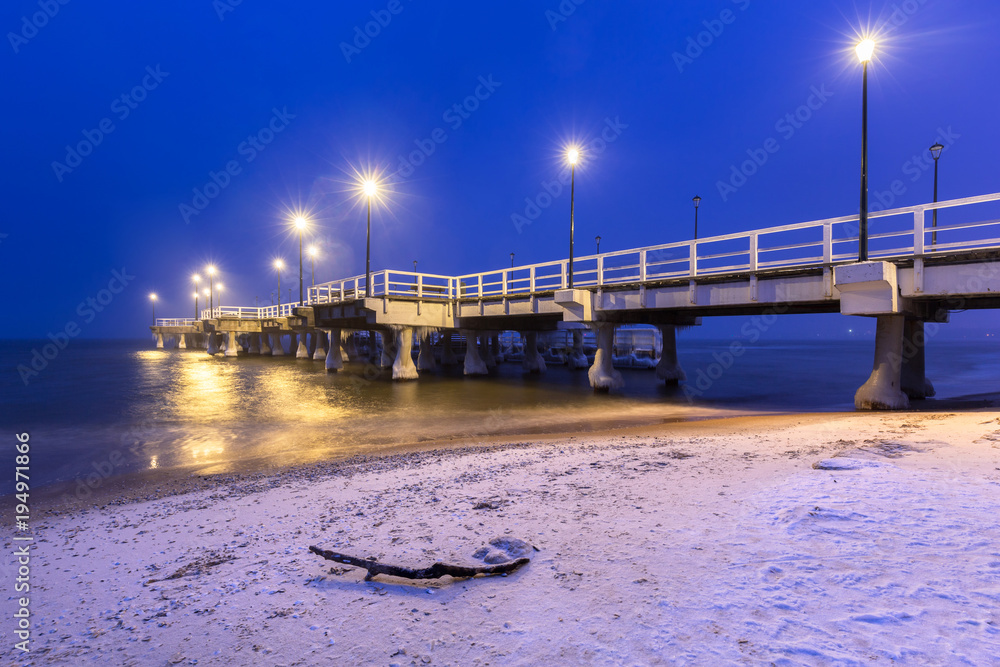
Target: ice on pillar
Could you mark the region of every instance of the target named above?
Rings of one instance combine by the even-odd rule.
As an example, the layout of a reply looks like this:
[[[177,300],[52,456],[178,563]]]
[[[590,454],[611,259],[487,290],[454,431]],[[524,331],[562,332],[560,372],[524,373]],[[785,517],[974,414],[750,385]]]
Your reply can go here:
[[[155,333],[156,341],[156,349],[164,349],[164,337],[162,333]]]
[[[484,333],[479,336],[479,348],[480,356],[486,365],[487,369],[495,369],[497,364],[492,352],[489,342],[489,333]]]
[[[855,394],[855,405],[857,409],[872,410],[886,410],[905,409],[909,407],[909,401],[906,395],[901,389],[901,375],[904,321],[905,317],[901,315],[879,315],[877,319],[875,352],[873,370],[867,382]]]
[[[573,344],[568,359],[568,366],[572,369],[582,369],[587,368],[589,364],[584,349],[584,330],[572,330],[572,336]]]
[[[272,334],[272,346],[271,344],[272,352],[272,356],[285,356],[285,352],[283,347],[282,334]]]
[[[659,362],[656,367],[656,377],[669,385],[676,385],[681,381],[685,380],[686,376],[677,359],[676,336],[676,325],[660,325],[662,340],[662,349]]]
[[[464,375],[485,375],[489,372],[485,363],[480,357],[478,349],[476,332],[471,330],[463,330],[462,333],[466,340],[466,351],[464,365]]]
[[[612,362],[615,328],[614,324],[595,324],[597,336],[597,349],[594,362],[588,373],[590,384],[595,391],[607,391],[613,389],[618,389],[624,386],[624,381],[620,372],[613,368]]]
[[[179,347],[179,343],[180,335],[175,335],[177,336],[172,336],[170,340],[170,348],[173,349],[178,349]]]
[[[538,351],[537,338],[537,332],[527,332],[521,335],[524,341],[524,356],[522,364],[523,369],[531,373],[541,373],[546,371],[546,365],[544,360]]]
[[[419,352],[417,362],[417,367],[418,371],[431,371],[436,370],[436,363],[430,341],[430,329],[421,329],[419,332]]]
[[[447,366],[453,366],[458,364],[458,360],[452,347],[452,343],[453,331],[445,331],[442,336],[442,365]]]
[[[382,345],[379,367],[385,369],[393,366],[395,358],[394,341],[395,337],[392,332],[384,333],[379,334]]]
[[[270,344],[270,340],[271,336],[267,333],[260,333],[259,336],[259,343],[260,341],[259,350],[261,355],[266,355],[270,356],[272,352]]]
[[[180,334],[179,337],[179,345],[178,345],[180,349],[187,349],[187,334]]]
[[[315,351],[317,346],[320,332],[314,330],[308,334],[308,339],[307,343],[308,347],[308,351],[310,358],[316,359]],[[325,350],[324,353],[319,359],[325,359]],[[303,334],[304,338],[307,334]]]
[[[234,357],[238,356],[239,345],[237,332],[229,331],[231,332],[226,332],[226,345],[225,356],[230,357]]]
[[[306,339],[306,333],[302,333],[298,335],[298,344],[296,352],[296,359],[310,359],[310,356]]]
[[[346,343],[343,348],[348,360],[352,362],[357,362],[361,358],[357,346],[357,334],[354,332],[349,333],[343,332],[341,341]],[[344,341],[344,337],[346,337],[346,341]]]
[[[901,390],[912,400],[920,400],[934,396],[936,392],[931,382],[926,378],[925,359],[926,330],[924,321],[907,319],[904,324],[904,334],[902,356],[901,379]],[[937,327],[937,323],[932,323],[931,327]]]
[[[395,332],[395,359],[392,366],[393,370],[393,379],[400,381],[418,379],[418,372],[412,357],[413,328],[408,327],[404,327]]]
[[[334,329],[329,332],[329,349],[326,358],[325,366],[327,372],[336,372],[343,368],[343,361],[341,351],[341,330]]]
[[[206,334],[207,338],[207,353],[212,355],[218,354],[220,351],[218,345],[217,338],[217,334],[215,331],[211,331]]]
[[[330,336],[328,331],[315,330],[313,335],[314,339],[312,359],[317,361],[324,360],[327,358],[326,342]],[[339,335],[338,337],[338,347],[339,345]]]
[[[256,333],[248,334],[249,338],[248,354],[253,355],[259,355],[261,352],[260,346],[260,342],[261,334]]]

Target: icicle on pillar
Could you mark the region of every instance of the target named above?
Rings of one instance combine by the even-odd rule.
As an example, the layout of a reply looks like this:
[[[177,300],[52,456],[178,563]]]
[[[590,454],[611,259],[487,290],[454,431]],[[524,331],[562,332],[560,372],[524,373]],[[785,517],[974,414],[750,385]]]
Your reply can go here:
[[[187,334],[179,334],[179,343],[178,345],[179,349],[187,349]]]
[[[613,368],[612,362],[615,328],[614,324],[596,324],[597,342],[597,349],[594,363],[588,373],[590,384],[595,391],[608,391],[612,389],[618,389],[624,386],[624,381],[620,372]]]
[[[218,345],[217,339],[217,335],[215,331],[210,331],[206,333],[207,339],[207,353],[210,355],[214,355],[220,352]]]
[[[421,329],[419,332],[419,352],[417,362],[417,367],[418,371],[431,371],[436,370],[436,363],[430,341],[430,329]]]
[[[676,337],[676,325],[660,325],[662,340],[662,349],[659,362],[656,367],[656,377],[669,385],[675,385],[686,379],[686,375],[680,366],[677,358]]]
[[[901,376],[901,390],[912,400],[922,400],[935,395],[935,390],[931,382],[926,378],[925,363],[925,354],[926,332],[924,320],[908,319],[904,322]],[[932,323],[932,331],[936,331],[937,323]]]
[[[572,337],[573,344],[568,359],[568,364],[571,369],[583,369],[588,367],[588,361],[584,349],[584,330],[572,330]]]
[[[329,331],[315,330],[313,336],[314,339],[312,356],[313,360],[322,361],[326,359],[328,355],[326,350],[327,342],[329,339]],[[338,337],[338,348],[339,346],[339,335]]]
[[[161,333],[155,333],[156,341],[156,349],[164,349],[164,335]]]
[[[404,327],[395,332],[395,359],[393,365],[393,379],[399,381],[418,379],[418,372],[412,357],[413,328],[408,327]]]
[[[453,331],[445,331],[442,336],[442,365],[447,366],[454,366],[458,364],[458,360],[452,348],[452,343]]]
[[[531,373],[541,373],[546,371],[546,365],[544,360],[538,351],[537,338],[537,332],[530,332],[522,333],[522,337],[524,341],[524,358],[522,364],[524,370]]]
[[[248,355],[261,355],[261,343],[260,345],[261,334],[255,333],[251,333],[249,336],[249,340]]]
[[[336,372],[343,368],[343,361],[341,351],[341,329],[333,329],[328,331],[329,347],[326,357],[325,366],[327,373]]]
[[[283,347],[282,334],[272,334],[272,346],[271,344],[272,352],[272,356],[285,356],[285,352]]]
[[[234,331],[226,332],[226,344],[225,357],[237,357],[239,349],[238,333]]]
[[[471,330],[463,330],[462,333],[466,340],[466,351],[464,365],[464,375],[485,375],[489,373],[485,363],[479,355],[476,332]]]
[[[266,333],[261,333],[259,336],[259,351],[261,355],[265,355],[270,356],[272,352],[270,345],[270,334]]]
[[[307,360],[311,358],[309,351],[305,332],[298,334],[298,344],[296,352],[296,359],[305,359]]]
[[[857,409],[871,410],[882,409],[905,409],[909,407],[909,401],[906,395],[901,389],[901,373],[904,323],[905,317],[901,315],[879,315],[877,318],[876,341],[873,370],[867,382],[855,394],[855,405]]]
[[[379,333],[382,344],[379,367],[383,369],[389,368],[393,366],[395,358],[394,343],[395,336],[393,332]]]
[[[346,342],[343,349],[347,357],[347,360],[351,362],[358,362],[360,359],[360,354],[357,347],[357,332],[348,333],[343,331],[342,337],[346,333],[346,341],[342,338],[342,342]]]

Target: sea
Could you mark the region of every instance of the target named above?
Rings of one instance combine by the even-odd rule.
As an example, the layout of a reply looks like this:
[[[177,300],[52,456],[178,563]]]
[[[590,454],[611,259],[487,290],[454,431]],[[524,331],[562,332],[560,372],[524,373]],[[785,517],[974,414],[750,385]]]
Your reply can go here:
[[[31,376],[19,372],[48,341],[0,341],[0,422],[8,440],[9,466],[13,470],[15,434],[29,433],[31,486],[155,473],[161,476],[262,471],[437,441],[458,441],[567,432],[582,433],[611,428],[740,415],[853,410],[853,394],[871,372],[874,341],[761,341],[734,349],[732,340],[695,340],[682,335],[678,338],[679,360],[689,379],[679,387],[666,387],[649,369],[622,370],[626,387],[604,395],[590,390],[586,371],[551,365],[544,374],[524,374],[519,363],[500,363],[490,377],[466,378],[459,367],[423,373],[417,381],[393,382],[388,372],[378,374],[353,363],[339,373],[326,373],[323,363],[290,358],[209,356],[204,350],[156,350],[148,340],[74,340]],[[1000,393],[1000,339],[939,341],[927,350],[927,374],[937,389],[937,398],[920,402],[929,407],[946,399]]]

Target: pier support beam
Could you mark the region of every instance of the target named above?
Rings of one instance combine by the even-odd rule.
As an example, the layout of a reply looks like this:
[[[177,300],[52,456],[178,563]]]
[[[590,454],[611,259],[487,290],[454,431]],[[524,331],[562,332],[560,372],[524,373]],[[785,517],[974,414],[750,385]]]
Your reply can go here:
[[[272,346],[271,344],[272,352],[272,356],[285,356],[285,352],[283,347],[282,336],[281,334],[271,334]]]
[[[900,388],[903,344],[903,334],[905,317],[901,315],[879,315],[877,319],[876,340],[873,370],[867,382],[855,394],[855,405],[858,410],[884,410],[905,409],[909,407],[909,400]]]
[[[306,338],[307,334],[303,332],[297,335],[298,339],[298,343],[296,351],[296,359],[310,359],[310,354],[309,352]],[[293,340],[296,335],[297,334],[293,334]]]
[[[542,355],[538,352],[537,339],[537,332],[531,332],[521,333],[524,343],[524,356],[522,364],[522,368],[526,371],[532,373],[542,373],[546,371],[546,365]]]
[[[922,400],[935,395],[935,390],[931,382],[926,378],[925,369],[925,354],[926,334],[924,321],[916,319],[908,319],[904,322],[901,376],[901,390],[912,400]],[[933,327],[939,326],[932,323]]]
[[[436,362],[434,357],[430,339],[430,330],[426,329],[422,329],[419,333],[419,352],[417,362],[417,367],[418,371],[431,371],[436,370]]]
[[[418,378],[418,373],[412,357],[413,328],[408,327],[404,327],[395,332],[395,359],[393,365],[393,379],[398,381],[413,380]]]
[[[445,331],[442,335],[442,366],[454,366],[458,364],[458,360],[452,348],[452,343],[453,331]]]
[[[478,349],[477,338],[476,332],[472,330],[463,330],[462,333],[466,340],[466,350],[464,366],[464,375],[488,375],[488,370],[485,363],[480,357]]]
[[[572,347],[568,356],[568,365],[570,369],[583,369],[588,367],[589,365],[584,349],[584,330],[572,330]]]
[[[238,333],[234,331],[226,332],[226,342],[225,357],[237,357],[239,349]]]
[[[329,349],[326,356],[325,367],[328,373],[334,373],[343,368],[343,361],[341,351],[341,329],[333,329],[328,332]]]
[[[251,333],[249,336],[249,340],[248,355],[261,355],[261,334],[255,333]]]
[[[602,323],[595,325],[597,336],[597,349],[594,363],[590,369],[588,374],[591,386],[596,391],[608,391],[612,389],[618,389],[624,386],[624,381],[620,372],[613,368],[612,360],[615,332],[615,325]]]
[[[206,333],[207,339],[207,353],[210,355],[214,355],[220,352],[218,345],[217,338],[217,333],[213,331]]]
[[[266,333],[261,333],[259,336],[259,351],[261,355],[265,355],[270,356],[272,352],[270,345],[270,335]]]
[[[179,334],[179,349],[187,349],[187,334]]]
[[[357,334],[354,332],[343,332],[346,336],[346,342],[342,336],[341,342],[346,343],[343,348],[349,362],[358,362],[360,359],[360,354],[357,347]]]
[[[329,332],[318,330],[313,333],[312,355],[312,359],[318,361],[323,361],[328,357],[326,348],[329,337]],[[339,346],[339,335],[338,337],[338,348]]]
[[[656,377],[669,385],[676,385],[687,378],[685,373],[679,364],[677,357],[676,336],[676,325],[659,325],[662,337],[662,347],[661,356],[656,368]]]
[[[156,341],[156,349],[164,349],[164,335],[161,333],[155,333]]]
[[[484,331],[479,337],[479,348],[480,356],[486,365],[487,369],[495,369],[497,364],[496,359],[494,358],[490,343],[490,335]]]

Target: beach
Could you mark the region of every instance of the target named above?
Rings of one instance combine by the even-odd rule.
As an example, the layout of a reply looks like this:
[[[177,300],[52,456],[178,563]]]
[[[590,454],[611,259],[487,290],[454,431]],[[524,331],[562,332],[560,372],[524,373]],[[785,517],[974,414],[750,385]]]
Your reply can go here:
[[[389,665],[684,664],[995,664],[1000,640],[1000,410],[988,408],[959,412],[841,413],[746,417],[526,438],[482,439],[303,466],[273,474],[222,475],[113,491],[84,503],[54,505],[34,523],[31,653],[16,651],[9,637],[0,650],[5,664],[237,665],[376,664]],[[365,570],[327,561],[308,551],[311,546],[399,566],[426,567],[435,562],[473,566],[517,556],[500,547],[519,540],[528,544],[528,564],[505,576],[413,581],[383,576],[365,582]],[[5,614],[17,604],[13,593],[5,599]]]

